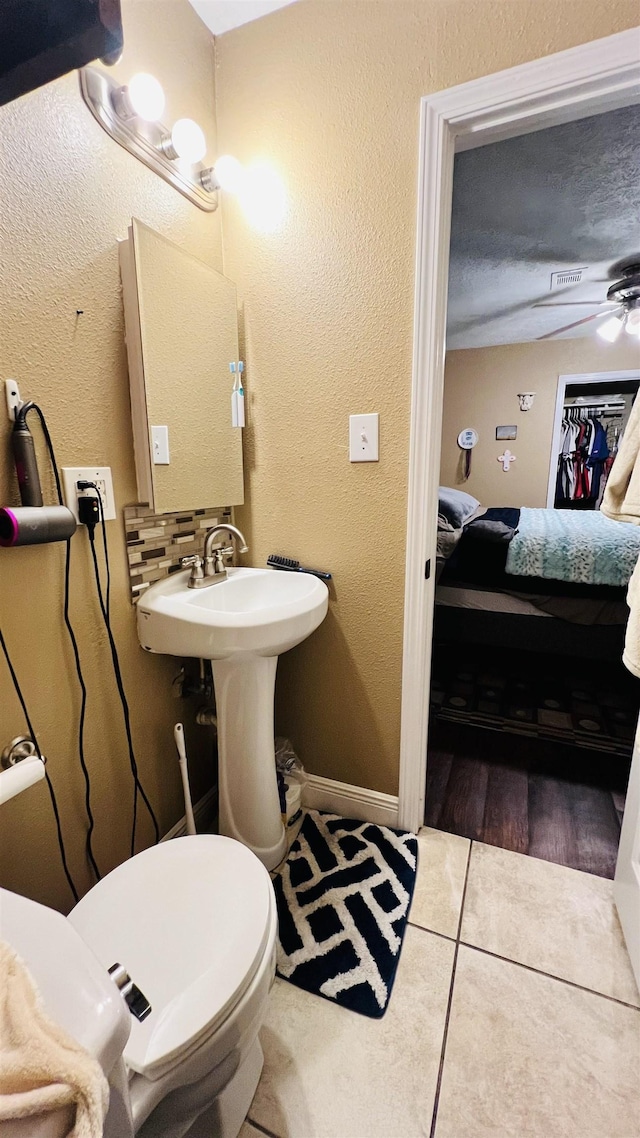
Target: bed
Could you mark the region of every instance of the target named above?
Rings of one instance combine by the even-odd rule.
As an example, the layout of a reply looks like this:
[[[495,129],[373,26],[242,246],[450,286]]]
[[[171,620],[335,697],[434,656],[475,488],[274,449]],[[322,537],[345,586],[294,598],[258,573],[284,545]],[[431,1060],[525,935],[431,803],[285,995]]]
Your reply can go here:
[[[640,553],[640,527],[611,521],[598,512],[579,512],[524,508],[486,508],[470,496],[443,486],[440,490],[435,629],[435,643],[484,644],[594,659],[620,660],[628,611],[625,601],[627,583]]]

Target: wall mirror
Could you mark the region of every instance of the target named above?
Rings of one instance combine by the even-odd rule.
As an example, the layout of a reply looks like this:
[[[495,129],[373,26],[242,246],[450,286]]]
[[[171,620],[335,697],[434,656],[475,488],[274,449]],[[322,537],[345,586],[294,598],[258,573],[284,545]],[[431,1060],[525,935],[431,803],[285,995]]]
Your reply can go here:
[[[127,238],[119,244],[125,318],[138,495],[156,514],[243,503],[242,429],[232,427],[231,402],[233,379],[228,365],[238,359],[237,306],[235,285],[221,274],[133,218]]]

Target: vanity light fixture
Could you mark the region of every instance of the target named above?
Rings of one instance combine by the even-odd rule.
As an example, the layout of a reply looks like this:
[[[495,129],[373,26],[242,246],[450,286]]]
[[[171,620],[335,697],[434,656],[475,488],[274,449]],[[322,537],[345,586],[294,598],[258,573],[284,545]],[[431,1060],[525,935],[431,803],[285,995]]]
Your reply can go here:
[[[110,76],[91,65],[79,70],[80,87],[83,99],[98,122],[111,137],[201,209],[211,213],[217,208],[219,182],[207,176],[209,172],[201,162],[206,152],[206,139],[199,125],[189,118],[179,119],[171,131],[159,121],[165,106],[164,93],[160,84],[153,76],[143,72],[135,76],[126,87],[118,83]]]
[[[155,77],[147,73],[136,73],[127,85],[119,88],[113,92],[112,100],[117,113],[124,119],[130,119],[137,116],[147,122],[155,122],[161,119],[165,106],[165,96],[161,85]]]
[[[244,168],[237,158],[227,154],[217,159],[213,168],[213,173],[220,188],[233,194],[237,194],[242,191],[246,178],[246,174]]]
[[[266,162],[254,162],[246,168],[233,155],[222,155],[212,167],[203,164],[207,149],[206,138],[200,126],[190,118],[180,118],[170,130],[160,120],[165,104],[164,93],[158,79],[147,73],[138,73],[124,86],[103,71],[88,65],[79,71],[81,93],[94,118],[112,138],[204,211],[212,212],[218,207],[218,193],[221,189],[237,196],[248,223],[260,233],[274,233],[281,227],[286,211],[286,189],[277,172]]]
[[[206,153],[207,147],[205,136],[198,124],[194,120],[187,118],[181,118],[174,124],[169,138],[163,148],[166,155],[172,159],[180,158],[192,163],[200,162]]]

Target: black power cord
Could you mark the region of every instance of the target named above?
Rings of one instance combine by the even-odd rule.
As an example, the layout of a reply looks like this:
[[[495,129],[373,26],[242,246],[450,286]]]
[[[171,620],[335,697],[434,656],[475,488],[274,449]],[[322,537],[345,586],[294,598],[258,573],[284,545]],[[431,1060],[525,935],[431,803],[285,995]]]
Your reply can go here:
[[[104,509],[100,489],[95,483],[83,480],[76,483],[79,490],[93,489],[96,496],[78,498],[79,519],[86,525],[91,549],[98,598],[109,642],[115,678],[122,706],[128,749],[130,766],[134,782],[133,817],[131,840],[131,856],[134,856],[137,818],[138,794],[140,794],[152,820],[156,844],[161,839],[158,821],[140,780],[133,744],[129,708],[123,683],[119,659],[111,625],[109,607],[110,569]],[[99,517],[101,523],[107,585],[106,590],[106,601],[102,586],[95,544],[95,528]]]
[[[78,735],[78,750],[80,763],[85,783],[85,806],[89,825],[86,838],[86,853],[97,880],[101,880],[101,874],[93,852],[92,839],[95,823],[91,807],[91,783],[84,750],[84,732],[86,716],[87,690],[82,671],[77,640],[69,615],[70,589],[71,541],[69,537],[66,542],[63,616],[72,647],[77,677],[81,691],[81,702]],[[36,403],[30,403],[25,413],[35,411],[39,418],[53,470],[59,504],[64,504],[60,475],[52,440],[44,414]]]
[[[44,771],[53,810],[56,825],[58,842],[65,875],[75,902],[79,902],[79,895],[68,867],[58,806],[53,786],[45,763]],[[10,658],[6,642],[1,629],[0,630],[0,642],[14,686],[17,695],[26,721],[30,736],[33,741],[39,759],[44,762],[38,742],[12,662]]]

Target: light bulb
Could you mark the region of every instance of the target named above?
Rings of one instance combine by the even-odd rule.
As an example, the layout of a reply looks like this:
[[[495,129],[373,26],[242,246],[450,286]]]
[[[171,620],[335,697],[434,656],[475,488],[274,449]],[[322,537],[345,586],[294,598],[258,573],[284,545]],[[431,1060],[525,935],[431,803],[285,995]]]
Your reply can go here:
[[[175,123],[171,132],[171,142],[173,149],[178,157],[193,163],[200,161],[205,155],[207,148],[206,138],[202,130],[194,120],[187,118],[181,118]]]
[[[623,320],[617,315],[612,317],[599,326],[597,330],[599,336],[608,342],[612,343],[616,341],[622,330],[623,326]]]
[[[640,338],[640,307],[637,307],[628,312],[625,328],[626,332],[629,334]]]
[[[161,85],[157,79],[148,73],[139,73],[133,76],[126,89],[127,98],[135,114],[146,121],[155,121],[160,119],[164,110],[165,102],[165,96]]]
[[[277,173],[269,164],[262,162],[255,162],[247,169],[243,187],[240,193],[240,199],[244,214],[248,221],[254,228],[263,233],[272,233],[281,228],[286,212],[286,192],[283,182]]]
[[[239,160],[230,155],[222,155],[215,163],[213,167],[216,179],[221,189],[231,193],[239,193],[242,189],[245,179],[245,172],[243,167]]]

